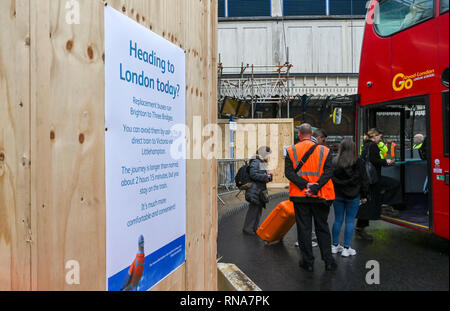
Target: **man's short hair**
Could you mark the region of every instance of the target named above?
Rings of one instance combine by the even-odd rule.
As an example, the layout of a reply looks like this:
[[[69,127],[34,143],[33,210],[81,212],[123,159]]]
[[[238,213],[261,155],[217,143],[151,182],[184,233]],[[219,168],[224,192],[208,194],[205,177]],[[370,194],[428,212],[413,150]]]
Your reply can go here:
[[[312,126],[310,124],[306,123],[305,123],[301,125],[299,129],[299,133],[304,136],[312,135],[313,133]]]
[[[313,136],[317,138],[320,137],[322,137],[327,138],[328,136],[325,130],[323,129],[318,129],[314,131],[314,135]]]

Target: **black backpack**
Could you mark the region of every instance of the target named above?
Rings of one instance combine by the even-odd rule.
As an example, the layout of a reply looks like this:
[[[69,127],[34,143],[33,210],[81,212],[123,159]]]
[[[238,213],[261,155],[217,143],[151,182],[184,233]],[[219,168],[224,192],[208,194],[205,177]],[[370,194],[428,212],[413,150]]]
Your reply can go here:
[[[245,162],[243,166],[239,169],[235,177],[235,182],[238,189],[242,191],[247,190],[251,187],[252,183],[250,176],[249,169],[250,171],[250,163]]]

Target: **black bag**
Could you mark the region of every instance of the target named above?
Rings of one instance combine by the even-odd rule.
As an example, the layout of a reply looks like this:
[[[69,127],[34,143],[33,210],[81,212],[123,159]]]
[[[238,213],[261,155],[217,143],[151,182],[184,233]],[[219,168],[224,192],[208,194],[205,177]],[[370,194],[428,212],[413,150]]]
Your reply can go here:
[[[250,167],[249,163],[245,162],[243,166],[239,169],[235,177],[235,183],[238,189],[243,191],[247,190],[251,187],[252,183],[249,172]]]
[[[269,203],[270,199],[269,197],[269,193],[268,190],[262,190],[260,193],[260,199],[261,203],[265,204]]]
[[[365,162],[365,166],[366,172],[369,182],[370,185],[373,185],[377,183],[378,181],[379,180],[377,171],[375,167],[370,161],[370,147],[369,145],[367,154],[364,160]]]

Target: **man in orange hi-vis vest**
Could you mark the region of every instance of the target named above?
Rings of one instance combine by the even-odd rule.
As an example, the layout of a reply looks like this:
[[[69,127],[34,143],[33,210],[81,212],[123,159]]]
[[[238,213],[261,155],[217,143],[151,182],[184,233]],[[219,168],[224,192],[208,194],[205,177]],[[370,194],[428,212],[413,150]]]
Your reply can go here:
[[[290,199],[294,204],[297,225],[298,239],[303,259],[300,263],[300,267],[311,273],[314,269],[314,259],[312,247],[312,221],[314,219],[317,238],[322,257],[325,263],[325,270],[330,271],[337,270],[337,265],[332,255],[331,248],[331,236],[328,223],[328,218],[331,205],[335,198],[334,186],[332,180],[333,172],[332,155],[329,148],[322,145],[318,145],[311,139],[313,132],[311,125],[305,123],[300,127],[299,132],[300,142],[297,144],[288,148],[288,155],[285,161],[285,175],[290,182],[289,191],[290,195]]]
[[[141,234],[138,241],[138,252],[135,259],[130,267],[127,278],[121,291],[128,291],[137,290],[138,286],[143,274],[145,261],[144,244],[144,238]]]
[[[391,138],[387,138],[386,140],[386,144],[388,148],[388,153],[385,153],[384,158],[387,159],[391,159],[395,160],[397,155],[397,145]]]

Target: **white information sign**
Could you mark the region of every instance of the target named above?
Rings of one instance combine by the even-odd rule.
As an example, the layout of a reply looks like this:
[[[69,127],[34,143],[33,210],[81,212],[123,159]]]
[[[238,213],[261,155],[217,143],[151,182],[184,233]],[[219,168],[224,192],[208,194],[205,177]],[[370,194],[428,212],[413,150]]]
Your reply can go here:
[[[180,150],[186,150],[184,134],[174,130],[185,124],[185,54],[183,50],[110,7],[105,6],[105,82],[106,160],[107,285],[109,291],[132,290],[146,291],[150,289],[174,271],[185,262],[186,204],[186,166],[185,157],[174,157],[170,154],[175,142],[183,142]]]

